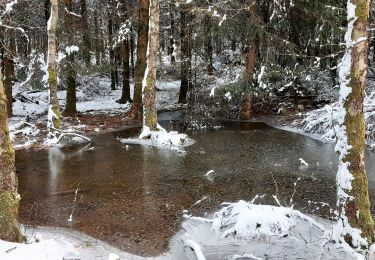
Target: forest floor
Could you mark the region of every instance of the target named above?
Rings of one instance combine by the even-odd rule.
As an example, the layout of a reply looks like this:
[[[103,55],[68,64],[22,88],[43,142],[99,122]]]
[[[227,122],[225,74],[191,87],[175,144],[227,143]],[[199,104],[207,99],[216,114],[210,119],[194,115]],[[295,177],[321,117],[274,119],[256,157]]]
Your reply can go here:
[[[141,126],[141,122],[132,120],[126,117],[130,108],[130,104],[120,104],[116,102],[121,97],[121,88],[113,91],[110,88],[110,78],[98,75],[93,75],[80,78],[80,83],[77,90],[77,106],[78,114],[74,117],[62,117],[63,128],[61,132],[68,133],[73,133],[90,137],[98,134],[103,133]],[[13,92],[15,100],[13,104],[13,116],[9,121],[11,138],[16,149],[30,146],[37,147],[44,146],[47,134],[47,123],[48,97],[46,91],[28,91],[20,85],[16,85]],[[166,81],[164,82],[158,82],[157,107],[158,111],[171,111],[184,108],[185,106],[177,103],[180,81]],[[58,96],[61,108],[65,107],[66,95],[66,90],[58,91]],[[74,138],[73,142],[79,142],[81,138]],[[133,94],[134,88],[133,83],[131,86],[131,94]]]

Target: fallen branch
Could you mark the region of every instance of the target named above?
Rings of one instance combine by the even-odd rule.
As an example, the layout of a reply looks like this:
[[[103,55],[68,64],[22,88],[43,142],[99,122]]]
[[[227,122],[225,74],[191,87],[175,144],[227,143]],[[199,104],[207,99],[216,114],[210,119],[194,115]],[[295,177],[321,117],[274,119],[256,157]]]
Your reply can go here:
[[[200,245],[194,241],[190,239],[189,239],[185,241],[185,245],[191,248],[194,252],[196,256],[197,260],[206,260],[206,259],[202,252]]]
[[[54,196],[65,195],[74,194],[76,191],[76,189],[72,190],[69,190],[56,192],[52,192],[51,195]],[[89,191],[91,189],[79,189],[80,194],[81,193]]]

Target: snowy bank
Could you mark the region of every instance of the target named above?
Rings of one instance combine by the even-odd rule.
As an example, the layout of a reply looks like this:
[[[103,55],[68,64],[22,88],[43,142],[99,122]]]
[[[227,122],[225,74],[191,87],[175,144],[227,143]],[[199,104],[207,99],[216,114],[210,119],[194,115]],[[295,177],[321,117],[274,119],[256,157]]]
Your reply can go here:
[[[331,243],[329,236],[333,223],[323,219],[310,217],[290,207],[263,205],[257,205],[250,202],[240,201],[236,203],[227,203],[210,218],[195,217],[185,214],[187,220],[182,224],[186,233],[182,237],[186,247],[194,251],[198,259],[343,259],[364,259],[363,257],[344,245]]]

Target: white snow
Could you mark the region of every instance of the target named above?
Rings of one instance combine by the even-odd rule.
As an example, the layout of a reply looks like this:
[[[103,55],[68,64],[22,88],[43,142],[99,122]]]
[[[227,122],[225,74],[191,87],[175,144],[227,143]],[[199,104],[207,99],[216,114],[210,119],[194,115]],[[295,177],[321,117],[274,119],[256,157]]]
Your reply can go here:
[[[333,223],[323,219],[310,217],[291,207],[264,205],[258,205],[251,202],[240,201],[236,203],[224,203],[223,208],[210,217],[202,218],[185,214],[186,221],[182,224],[184,233],[181,237],[185,244],[195,242],[190,247],[201,256],[211,259],[343,259],[361,259],[359,255],[351,249],[339,243],[331,243],[326,237],[326,233],[332,231]]]
[[[159,260],[167,260],[184,259],[188,260],[199,259],[272,259],[338,259],[342,260],[361,259],[359,254],[339,243],[333,244],[325,238],[325,233],[332,233],[332,223],[326,220],[310,217],[290,207],[263,205],[257,205],[252,202],[240,201],[236,203],[227,203],[211,217],[195,217],[185,214],[185,220],[182,225],[182,229],[172,238],[170,245],[170,251],[162,255],[154,257],[141,257],[120,250],[111,246],[106,243],[70,229],[43,227],[26,227],[26,234],[30,244],[22,244],[0,241],[0,259],[5,260],[25,259],[34,260],[51,260],[72,259],[89,260],[94,259]]]
[[[299,158],[300,163],[303,165],[308,166],[309,165],[303,158]]]
[[[68,55],[72,54],[79,51],[79,47],[74,45],[70,46],[67,46],[65,50]]]
[[[148,145],[155,146],[161,148],[168,148],[179,151],[179,148],[185,147],[193,144],[195,142],[185,134],[181,134],[175,131],[167,131],[158,124],[158,131],[152,131],[146,126],[144,126],[142,132],[138,138],[130,138],[126,139],[120,138],[120,142],[128,144],[135,144]]]

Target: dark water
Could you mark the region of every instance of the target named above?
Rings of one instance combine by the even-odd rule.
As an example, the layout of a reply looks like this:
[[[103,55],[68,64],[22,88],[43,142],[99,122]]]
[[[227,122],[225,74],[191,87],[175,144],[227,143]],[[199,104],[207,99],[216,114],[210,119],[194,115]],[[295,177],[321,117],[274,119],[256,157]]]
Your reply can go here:
[[[115,139],[119,136],[135,135],[136,131],[106,134],[98,137],[92,147],[52,148],[48,150],[32,151],[22,150],[17,152],[17,168],[21,197],[21,223],[28,224],[70,227],[105,241],[127,251],[143,255],[156,255],[167,250],[170,239],[180,227],[183,210],[187,209],[194,214],[203,215],[217,209],[223,201],[249,200],[257,194],[268,194],[258,202],[275,203],[270,195],[277,195],[282,205],[289,205],[296,180],[300,178],[293,199],[296,208],[308,213],[313,213],[323,216],[329,216],[329,207],[324,204],[335,205],[335,178],[337,157],[333,150],[333,145],[320,142],[304,136],[272,128],[262,123],[245,123],[233,122],[225,124],[224,129],[200,131],[188,133],[197,143],[186,148],[184,153],[149,146],[131,145],[128,149]],[[375,166],[374,153],[367,153],[367,167],[370,183],[370,195],[374,202]],[[73,207],[75,195],[74,190],[79,187],[73,214],[73,222],[68,222]],[[299,157],[310,163],[308,167],[301,167]],[[205,175],[210,169],[216,171],[208,177]],[[203,197],[207,197],[200,204],[193,204]]]

